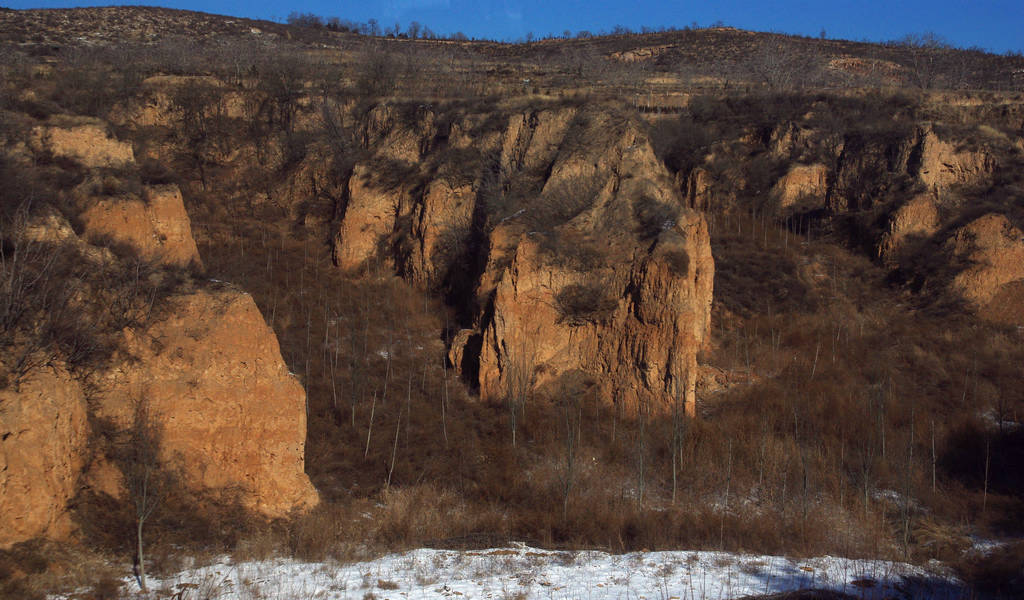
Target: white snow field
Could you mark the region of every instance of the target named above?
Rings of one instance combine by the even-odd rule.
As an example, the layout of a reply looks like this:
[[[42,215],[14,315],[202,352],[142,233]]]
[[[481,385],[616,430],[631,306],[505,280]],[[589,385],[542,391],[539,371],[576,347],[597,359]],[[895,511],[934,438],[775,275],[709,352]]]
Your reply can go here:
[[[150,579],[151,597],[184,600],[287,600],[310,599],[402,600],[445,598],[453,600],[497,599],[506,600],[548,599],[599,600],[724,600],[812,588],[844,593],[859,599],[950,599],[965,596],[959,582],[951,575],[903,563],[823,557],[794,561],[783,557],[688,551],[642,552],[619,555],[593,551],[550,551],[521,546],[474,551],[420,549],[364,562],[342,564],[302,562],[291,560],[232,563],[227,559],[210,566],[184,571],[169,579]],[[127,591],[138,593],[138,586],[131,579]]]

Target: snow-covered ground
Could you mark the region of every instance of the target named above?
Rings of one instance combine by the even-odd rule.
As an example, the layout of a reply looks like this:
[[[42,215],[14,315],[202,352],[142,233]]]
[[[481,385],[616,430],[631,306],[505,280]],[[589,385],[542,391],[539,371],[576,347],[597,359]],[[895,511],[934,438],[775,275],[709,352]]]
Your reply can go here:
[[[232,563],[228,560],[181,573],[171,579],[150,579],[150,587],[159,598],[238,600],[348,599],[361,600],[412,600],[422,598],[521,600],[533,599],[624,600],[722,600],[811,588],[834,590],[858,598],[953,599],[963,595],[955,578],[903,563],[824,557],[794,561],[783,557],[683,551],[634,553],[617,555],[591,551],[577,552],[548,551],[523,546],[475,551],[421,549],[364,562],[342,564],[301,562],[292,560]],[[138,591],[133,581],[128,590]]]

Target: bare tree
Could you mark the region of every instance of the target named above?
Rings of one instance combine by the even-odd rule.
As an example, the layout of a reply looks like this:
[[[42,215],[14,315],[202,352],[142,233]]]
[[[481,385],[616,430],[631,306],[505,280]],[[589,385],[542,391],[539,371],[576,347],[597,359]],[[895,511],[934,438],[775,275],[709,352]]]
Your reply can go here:
[[[121,466],[127,490],[134,509],[135,523],[135,544],[136,548],[135,573],[141,591],[148,591],[146,582],[144,544],[144,526],[161,503],[168,488],[168,475],[159,463],[159,453],[161,441],[161,430],[151,411],[148,399],[140,398],[133,401],[133,421],[127,433],[121,456]]]
[[[750,75],[757,81],[774,91],[788,90],[806,85],[816,74],[817,66],[809,55],[802,55],[800,51],[780,41],[765,43],[752,52],[743,65]]]
[[[534,337],[526,334],[522,342],[506,349],[507,358],[503,380],[507,407],[509,412],[512,447],[516,446],[517,427],[519,415],[523,414],[527,401],[532,392],[535,381],[536,353]]]
[[[213,152],[221,149],[226,140],[223,129],[223,123],[225,119],[219,90],[208,84],[194,81],[189,81],[175,91],[172,97],[172,103],[176,110],[180,112],[180,124],[179,132],[186,156],[198,172],[203,190],[207,187],[207,173],[210,166],[214,163]]]
[[[936,88],[942,76],[943,50],[950,49],[951,45],[940,36],[931,31],[918,34],[910,34],[899,40],[899,45],[908,50],[911,82],[922,89]]]
[[[672,482],[672,490],[671,501],[673,505],[676,504],[679,472],[682,462],[682,453],[688,425],[688,414],[686,402],[686,378],[684,374],[682,377],[673,377],[673,399],[671,420],[672,428],[671,446]]]
[[[355,78],[355,91],[357,95],[372,97],[387,96],[395,91],[399,74],[400,66],[387,45],[381,43],[375,47],[371,46],[356,59],[355,70],[357,74]]]
[[[586,382],[577,377],[567,377],[562,383],[558,391],[562,420],[565,431],[565,459],[564,470],[559,479],[562,485],[563,507],[563,521],[567,518],[569,500],[575,483],[578,451],[581,434],[582,410],[582,398],[585,391]]]

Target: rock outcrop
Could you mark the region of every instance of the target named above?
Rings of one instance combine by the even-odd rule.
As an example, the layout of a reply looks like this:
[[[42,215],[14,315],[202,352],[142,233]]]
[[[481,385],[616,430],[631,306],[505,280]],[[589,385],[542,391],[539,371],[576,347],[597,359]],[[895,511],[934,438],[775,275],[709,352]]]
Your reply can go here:
[[[893,263],[898,252],[909,237],[929,237],[937,231],[939,224],[939,215],[938,208],[934,199],[930,194],[921,194],[914,197],[894,211],[889,220],[889,229],[884,233],[878,246],[878,258],[887,263]]]
[[[318,503],[318,495],[304,471],[306,424],[305,391],[282,360],[278,342],[250,295],[230,286],[198,287],[188,279],[169,292],[156,282],[146,317],[121,331],[99,331],[111,350],[82,368],[38,366],[14,386],[0,391],[0,547],[37,537],[62,538],[72,532],[69,501],[85,487],[126,500],[115,457],[90,444],[90,423],[108,423],[123,431],[131,427],[137,403],[144,402],[160,435],[160,463],[180,475],[181,482],[195,499],[237,502],[255,512],[272,518],[307,509]],[[90,310],[106,290],[93,290],[86,274],[89,262],[101,270],[117,270],[122,257],[97,243],[126,245],[148,262],[177,267],[201,263],[180,190],[174,185],[142,186],[141,191],[94,196],[88,183],[60,191],[76,202],[80,236],[53,206],[38,205],[20,230],[11,233],[26,242],[71,245],[82,264],[82,292],[72,300]],[[75,161],[74,169],[122,168],[126,179],[133,177],[131,147],[108,137],[102,124],[71,119],[69,124],[40,127],[33,132],[30,149]],[[148,277],[151,283],[167,276],[158,268]]]
[[[34,151],[48,154],[54,157],[71,159],[88,168],[115,168],[128,166],[135,162],[132,145],[109,136],[104,125],[89,119],[64,119],[68,121],[34,128],[30,140],[30,146]]]
[[[76,494],[78,477],[84,464],[88,434],[86,401],[81,386],[62,367],[38,369],[22,382],[18,390],[0,390],[0,548],[6,548],[15,543],[38,537],[63,538],[71,532],[71,521],[67,511],[68,501]]]
[[[828,170],[826,166],[821,164],[814,164],[810,165],[797,165],[793,167],[774,185],[773,192],[778,200],[780,209],[787,210],[802,205],[817,208],[823,207],[828,188],[827,182]]]
[[[837,127],[827,119],[829,107],[816,102],[803,116],[778,124],[768,131],[751,128],[736,134],[736,138],[712,142],[702,164],[676,176],[676,187],[685,192],[688,205],[695,208],[715,207],[724,211],[764,206],[761,192],[764,169],[746,170],[753,157],[772,165],[773,174],[782,172],[771,185],[775,217],[808,231],[844,232],[851,244],[866,250],[898,278],[920,282],[930,277],[921,270],[952,268],[952,292],[966,299],[975,312],[992,312],[993,299],[998,295],[1004,308],[1020,296],[1016,266],[1019,260],[1013,238],[1017,231],[991,214],[951,233],[947,230],[973,199],[986,193],[983,186],[1000,170],[1004,180],[1011,177],[1021,153],[1006,132],[983,124],[972,128],[914,121],[912,116],[865,114],[875,122]],[[953,265],[939,265],[917,253],[934,251],[934,244],[945,244]],[[1000,320],[1015,320],[1005,315],[1017,311],[1000,309]]]
[[[919,156],[917,164],[912,167],[915,175],[932,191],[938,193],[956,184],[970,183],[982,176],[990,174],[995,169],[995,161],[987,152],[980,150],[960,150],[955,143],[941,139],[930,126],[921,131],[919,146],[916,150]]]
[[[951,284],[952,288],[978,310],[986,309],[1006,286],[1014,287],[1024,281],[1024,232],[1012,225],[1004,215],[988,214],[969,223],[955,232],[946,242],[946,246],[955,257],[968,263],[967,267],[956,275]]]
[[[660,234],[652,253],[635,252],[633,262],[611,268],[602,273],[582,272],[552,263],[534,240],[523,239],[516,249],[513,264],[504,272],[494,297],[494,316],[486,325],[479,362],[479,383],[482,397],[497,400],[554,385],[563,374],[578,371],[596,379],[602,385],[604,396],[634,407],[643,402],[655,402],[654,409],[661,409],[681,400],[692,415],[695,408],[696,356],[707,340],[710,315],[713,268],[706,225],[698,213],[686,213],[672,229]]]
[[[345,216],[335,237],[333,256],[336,265],[346,271],[353,271],[362,267],[377,254],[380,243],[394,231],[396,218],[401,204],[408,204],[408,186],[401,184],[391,187],[380,185],[374,178],[375,171],[371,165],[361,164],[356,166],[349,181],[348,200]]]
[[[135,402],[145,401],[161,432],[161,460],[181,473],[185,485],[198,494],[225,496],[239,500],[244,506],[271,517],[283,516],[292,510],[304,510],[317,503],[317,494],[304,472],[305,392],[295,377],[288,373],[273,332],[266,324],[251,297],[229,288],[214,291],[201,291],[171,299],[165,315],[144,332],[127,332],[125,348],[136,360],[116,366],[104,376],[100,414],[125,428],[131,425]]]
[[[88,207],[79,215],[84,227],[85,238],[89,241],[109,240],[132,247],[147,261],[177,266],[202,265],[191,230],[191,223],[185,208],[180,190],[174,185],[145,186],[142,198],[127,196],[95,199],[88,201]]]
[[[700,213],[690,210],[650,146],[642,125],[623,115],[610,111],[568,107],[510,114],[499,131],[475,129],[481,120],[469,115],[451,125],[448,147],[425,153],[414,177],[387,186],[374,167],[410,157],[412,141],[436,138],[423,131],[424,115],[406,125],[390,119],[384,127],[391,143],[381,146],[372,160],[357,166],[349,185],[349,200],[335,239],[334,261],[346,271],[383,261],[408,278],[424,286],[453,286],[471,280],[462,300],[472,322],[452,339],[449,357],[486,399],[499,400],[510,395],[540,393],[573,372],[602,387],[603,397],[634,406],[646,402],[665,410],[672,401],[684,402],[693,411],[697,353],[707,341],[714,269],[706,223]]]

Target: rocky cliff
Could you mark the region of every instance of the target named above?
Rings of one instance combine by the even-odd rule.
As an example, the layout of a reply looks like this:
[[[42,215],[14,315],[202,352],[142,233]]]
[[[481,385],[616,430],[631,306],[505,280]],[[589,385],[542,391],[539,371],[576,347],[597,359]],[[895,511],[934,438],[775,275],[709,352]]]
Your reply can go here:
[[[769,218],[804,236],[826,235],[860,250],[892,272],[894,281],[910,282],[913,289],[944,293],[964,300],[967,307],[979,314],[992,314],[992,299],[1000,294],[1002,321],[1022,312],[1024,304],[1005,311],[1007,303],[1019,305],[1012,293],[1024,279],[1011,265],[1015,259],[1020,221],[1014,203],[996,200],[1015,189],[1024,155],[1021,151],[1020,120],[1011,110],[999,116],[952,106],[917,104],[904,97],[879,106],[876,99],[813,101],[792,107],[794,116],[766,125],[758,113],[729,116],[744,126],[723,125],[721,121],[689,126],[710,131],[734,128],[697,151],[693,161],[675,174],[677,187],[686,194],[689,206],[727,213],[740,211]]]
[[[0,391],[0,548],[39,536],[62,538],[70,533],[72,524],[67,509],[68,501],[77,494],[79,477],[87,454],[88,433],[86,400],[80,385],[62,366],[39,369],[15,391],[11,389]]]
[[[116,461],[96,450],[91,423],[106,423],[121,431],[131,428],[135,406],[144,403],[160,436],[159,455],[162,467],[180,474],[181,483],[197,498],[236,502],[264,516],[277,517],[315,505],[319,497],[304,472],[305,391],[283,362],[277,340],[250,296],[227,284],[204,283],[190,278],[181,267],[202,266],[179,189],[174,185],[142,186],[139,193],[118,182],[112,195],[91,184],[114,164],[125,178],[134,166],[130,146],[110,137],[99,123],[87,125],[62,123],[33,129],[32,145],[18,147],[7,159],[18,163],[41,153],[66,157],[80,185],[52,190],[82,228],[79,236],[59,210],[38,202],[24,205],[27,218],[4,222],[3,242],[16,249],[23,262],[4,262],[5,299],[46,302],[52,323],[20,323],[9,319],[17,310],[5,310],[5,329],[16,355],[29,357],[25,374],[10,380],[0,399],[0,548],[35,537],[63,538],[72,532],[69,503],[84,484],[125,500]],[[36,298],[17,282],[24,279],[17,269],[47,277],[67,277]],[[80,357],[89,347],[72,326],[111,344],[87,362]],[[86,327],[57,319],[87,320]],[[116,277],[116,273],[136,273],[135,278]],[[45,294],[60,295],[60,303]]]
[[[145,402],[161,433],[160,460],[181,473],[184,485],[203,495],[225,495],[264,515],[280,518],[292,510],[306,510],[317,503],[317,495],[303,471],[306,422],[304,390],[283,364],[276,339],[250,296],[229,286],[170,297],[164,315],[143,331],[125,331],[124,351],[134,360],[117,364],[99,376],[100,398],[97,414],[124,429],[131,427],[135,403]]]
[[[339,267],[351,271],[385,264],[426,288],[442,290],[463,312],[463,327],[451,340],[450,360],[485,400],[520,399],[556,384],[565,374],[581,374],[601,387],[604,398],[632,406],[651,401],[662,410],[675,400],[693,409],[697,354],[707,341],[714,270],[704,216],[687,208],[652,149],[642,124],[615,110],[558,106],[493,117],[463,113],[439,134],[438,116],[425,112],[404,123],[380,108],[368,121],[365,137],[371,156],[356,166],[348,185],[348,199],[334,238],[334,258]]]

